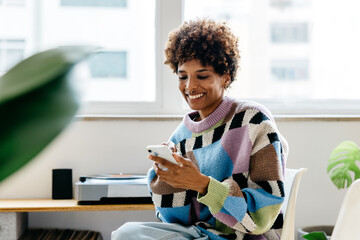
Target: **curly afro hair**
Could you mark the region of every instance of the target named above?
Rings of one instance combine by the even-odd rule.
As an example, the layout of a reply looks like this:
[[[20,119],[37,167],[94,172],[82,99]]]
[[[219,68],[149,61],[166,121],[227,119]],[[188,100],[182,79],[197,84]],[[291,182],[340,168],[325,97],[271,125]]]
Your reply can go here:
[[[224,23],[217,23],[213,20],[209,19],[198,19],[185,22],[177,29],[171,32],[170,32],[168,41],[165,48],[165,55],[166,59],[164,63],[170,66],[174,73],[177,73],[178,66],[190,60],[197,59],[205,66],[210,66],[214,67],[215,72],[220,75],[229,74],[231,78],[231,82],[235,81],[236,74],[239,64],[240,56],[238,46],[238,38],[234,36],[229,27]]]

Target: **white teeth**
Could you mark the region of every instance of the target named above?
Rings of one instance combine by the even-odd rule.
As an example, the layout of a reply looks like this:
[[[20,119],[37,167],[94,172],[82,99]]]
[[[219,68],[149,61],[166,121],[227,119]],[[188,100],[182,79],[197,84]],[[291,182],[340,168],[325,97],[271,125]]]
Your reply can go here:
[[[195,95],[189,95],[187,96],[191,99],[196,99],[201,97],[205,94],[203,93]]]

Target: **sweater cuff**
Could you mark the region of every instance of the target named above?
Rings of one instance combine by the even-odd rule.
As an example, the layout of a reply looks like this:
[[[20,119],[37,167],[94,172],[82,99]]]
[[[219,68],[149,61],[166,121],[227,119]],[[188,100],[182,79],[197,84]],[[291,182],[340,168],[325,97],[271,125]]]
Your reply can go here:
[[[210,178],[210,182],[209,182],[207,194],[205,195],[198,193],[197,199],[199,202],[204,204],[208,206],[211,213],[214,214],[219,212],[223,206],[226,199],[229,193],[229,185],[225,183],[220,182],[211,177],[208,178]]]

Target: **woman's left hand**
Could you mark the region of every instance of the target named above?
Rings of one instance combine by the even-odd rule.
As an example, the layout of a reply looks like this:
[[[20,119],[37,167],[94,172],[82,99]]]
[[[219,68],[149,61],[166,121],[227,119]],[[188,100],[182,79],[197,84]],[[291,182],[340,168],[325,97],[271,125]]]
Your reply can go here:
[[[181,154],[173,153],[174,158],[178,163],[178,165],[170,162],[162,158],[152,155],[147,156],[149,159],[155,162],[153,168],[160,180],[165,182],[175,188],[180,188],[193,190],[198,192],[204,195],[207,193],[207,188],[210,180],[209,177],[201,173],[195,164],[190,160],[179,155]],[[159,163],[160,164],[169,170],[163,170],[159,167]]]

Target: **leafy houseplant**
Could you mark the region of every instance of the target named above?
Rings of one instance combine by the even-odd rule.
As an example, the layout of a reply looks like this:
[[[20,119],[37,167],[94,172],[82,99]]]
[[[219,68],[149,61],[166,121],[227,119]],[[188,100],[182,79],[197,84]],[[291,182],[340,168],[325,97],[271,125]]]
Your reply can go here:
[[[84,59],[96,48],[93,47],[73,46],[55,48],[38,53],[20,62],[6,73],[0,79],[0,182],[9,176],[31,160],[49,144],[62,130],[65,126],[71,122],[79,106],[79,99],[74,82],[74,76],[71,72],[72,67],[77,63]]]
[[[360,148],[355,142],[351,141],[344,141],[339,144],[332,152],[329,159],[328,163],[327,172],[330,178],[333,183],[338,189],[347,188],[351,185],[353,181],[360,178],[360,171],[359,166],[356,162],[360,163]],[[311,233],[304,235],[303,238],[311,240],[326,240],[327,238],[325,232],[311,232]]]
[[[327,171],[331,179],[335,186],[339,189],[343,188],[347,188],[351,185],[353,181],[360,178],[360,171],[359,166],[356,164],[357,160],[360,164],[360,150],[356,143],[349,141],[344,141],[337,146],[332,152],[329,159]]]

